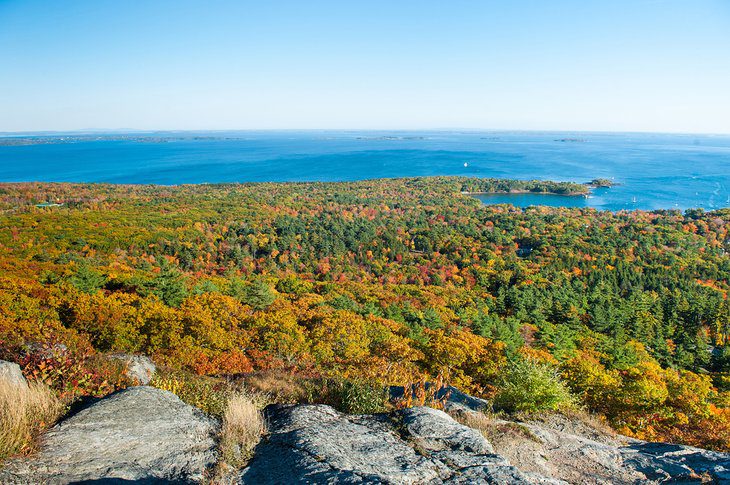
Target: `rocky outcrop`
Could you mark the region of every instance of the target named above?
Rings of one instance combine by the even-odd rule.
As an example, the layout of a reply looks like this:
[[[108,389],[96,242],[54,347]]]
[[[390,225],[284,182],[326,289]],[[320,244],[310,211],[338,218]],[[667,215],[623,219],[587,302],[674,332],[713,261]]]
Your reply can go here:
[[[193,483],[202,481],[205,471],[217,461],[215,436],[217,432],[217,423],[169,392],[149,387],[132,387],[101,400],[63,421],[48,432],[39,453],[30,459],[11,461],[0,473],[0,483],[41,483],[64,484],[77,482],[120,483],[125,480],[147,483],[162,482]]]
[[[609,437],[602,437],[601,441],[551,427],[546,424],[522,423],[500,420],[487,420],[481,427],[498,453],[518,464],[521,470],[542,474],[571,483],[591,484],[606,483],[625,484],[646,482],[649,478],[637,469],[625,463],[622,447],[627,443],[621,443]]]
[[[534,421],[520,422],[484,418],[480,420],[480,427],[497,453],[516,465],[522,472],[533,473],[574,484],[626,484],[679,482],[684,483],[730,483],[730,454],[718,453],[686,446],[646,442],[621,436],[594,426],[576,417],[569,418],[555,413]]]
[[[444,412],[426,407],[416,407],[387,414],[354,416],[342,414],[325,405],[276,406],[267,409],[270,434],[257,448],[249,467],[242,472],[239,482],[245,484],[320,483],[391,483],[395,484],[482,483],[516,484],[547,483],[601,484],[686,483],[730,483],[730,455],[683,446],[648,443],[614,435],[579,420],[558,415],[538,421],[520,423],[482,417],[478,422],[482,432],[458,423]]]
[[[246,484],[323,483],[514,483],[559,483],[554,481],[522,473],[503,458],[494,454],[490,445],[479,432],[459,424],[444,412],[425,407],[418,407],[381,415],[347,416],[325,405],[277,406],[267,409],[270,436],[259,445],[249,467],[241,473],[240,482]]]
[[[146,385],[150,383],[156,371],[156,367],[149,357],[142,355],[118,354],[114,354],[109,357],[120,362],[125,366],[125,375],[131,380],[141,385]]]
[[[27,382],[18,364],[11,362],[0,360],[0,381],[4,381],[13,385],[23,386],[27,386]]]
[[[257,447],[247,468],[239,472],[222,467],[224,483],[260,484],[329,483],[455,484],[557,484],[730,483],[730,455],[678,445],[650,443],[619,436],[581,416],[548,415],[531,421],[519,422],[489,418],[480,411],[482,402],[452,392],[441,401],[451,413],[422,406],[373,415],[345,415],[326,405],[272,405],[265,410],[270,432]],[[0,484],[51,483],[195,483],[203,481],[218,458],[215,438],[220,429],[219,423],[179,400],[171,393],[148,387],[133,387],[98,401],[61,422],[46,434],[40,452],[31,458],[11,460],[0,472]]]

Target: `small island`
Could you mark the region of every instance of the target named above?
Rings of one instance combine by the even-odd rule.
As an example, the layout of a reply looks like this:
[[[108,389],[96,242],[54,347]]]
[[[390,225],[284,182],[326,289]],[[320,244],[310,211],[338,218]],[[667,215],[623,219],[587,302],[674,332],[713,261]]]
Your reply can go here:
[[[592,188],[609,188],[618,185],[620,185],[610,179],[604,178],[595,178],[585,184]]]

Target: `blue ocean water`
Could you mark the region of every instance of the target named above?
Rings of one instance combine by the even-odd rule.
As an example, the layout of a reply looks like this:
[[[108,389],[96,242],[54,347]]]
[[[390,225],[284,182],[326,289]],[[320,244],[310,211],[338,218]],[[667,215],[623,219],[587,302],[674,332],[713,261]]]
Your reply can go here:
[[[386,177],[452,175],[585,182],[594,178],[610,178],[620,185],[607,189],[596,189],[588,199],[526,194],[480,197],[488,203],[541,204],[564,206],[588,206],[609,210],[632,209],[660,209],[702,207],[709,210],[730,206],[730,136],[646,134],[518,132],[384,132],[281,131],[271,132],[137,133],[130,139],[110,139],[0,147],[0,182],[37,181],[97,182],[170,185],[196,183],[276,181],[345,181]],[[195,135],[214,138],[194,139]]]

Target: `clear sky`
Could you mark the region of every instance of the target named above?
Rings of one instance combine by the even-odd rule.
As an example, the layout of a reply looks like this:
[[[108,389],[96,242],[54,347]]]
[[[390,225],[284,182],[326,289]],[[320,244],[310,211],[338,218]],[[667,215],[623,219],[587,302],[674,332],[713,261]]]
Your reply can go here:
[[[334,0],[330,1],[230,0],[134,0],[0,0],[0,131],[99,129],[272,129],[276,128],[391,129],[447,129],[451,128],[698,132],[730,133],[730,0]]]

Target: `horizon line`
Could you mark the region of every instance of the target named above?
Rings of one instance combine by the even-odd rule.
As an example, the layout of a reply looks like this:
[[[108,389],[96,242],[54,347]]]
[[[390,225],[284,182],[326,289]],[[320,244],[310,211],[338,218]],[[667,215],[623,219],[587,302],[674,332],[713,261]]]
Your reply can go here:
[[[179,133],[253,132],[422,132],[452,133],[461,132],[507,133],[575,133],[598,134],[631,134],[697,136],[730,136],[730,132],[657,131],[647,130],[596,130],[574,129],[546,129],[492,128],[470,128],[464,127],[462,128],[219,128],[195,129],[191,128],[179,129],[174,128],[156,129],[121,128],[91,128],[60,130],[34,130],[12,131],[0,131],[0,136],[40,136],[94,134]]]

